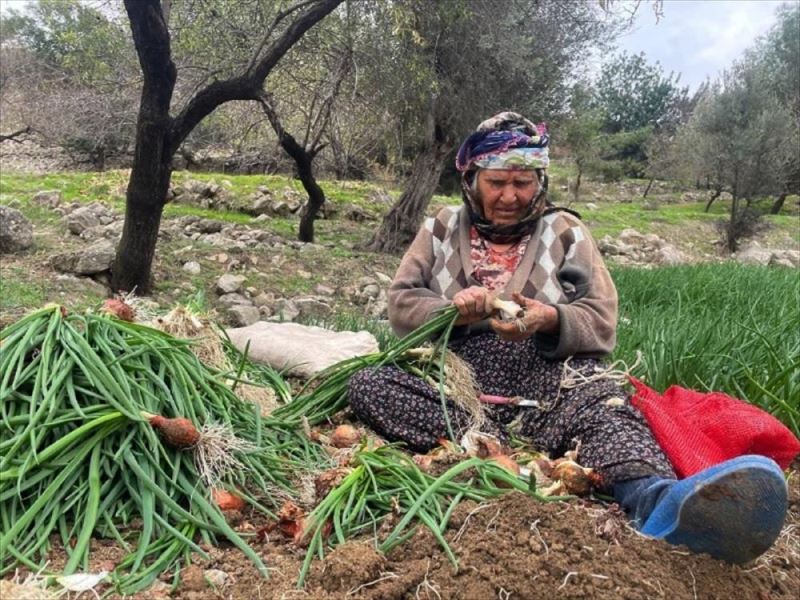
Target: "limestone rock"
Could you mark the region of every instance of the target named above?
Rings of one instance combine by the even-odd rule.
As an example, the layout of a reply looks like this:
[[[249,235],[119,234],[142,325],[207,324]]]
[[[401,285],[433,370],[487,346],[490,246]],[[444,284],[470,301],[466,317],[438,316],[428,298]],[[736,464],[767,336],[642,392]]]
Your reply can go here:
[[[36,193],[32,198],[32,202],[37,205],[50,208],[54,208],[60,204],[62,199],[61,191],[57,190],[43,190]]]
[[[248,298],[241,294],[237,293],[229,293],[221,295],[218,299],[218,302],[221,306],[226,307],[230,307],[238,305],[252,305],[252,302]]]
[[[189,261],[183,264],[183,270],[193,275],[197,275],[201,273],[201,266],[198,262],[194,261]]]
[[[115,256],[115,247],[113,243],[108,240],[100,240],[87,248],[80,253],[75,268],[75,272],[79,274],[89,275],[109,270],[113,264]]]
[[[67,226],[70,232],[76,235],[79,235],[88,229],[98,227],[102,224],[99,217],[95,213],[94,209],[90,206],[86,206],[77,209],[69,214],[66,218]]]
[[[772,252],[769,250],[764,248],[757,242],[753,242],[735,253],[735,260],[743,264],[768,265],[772,257]]]
[[[228,273],[219,278],[216,284],[217,293],[221,295],[238,292],[241,289],[245,279],[243,276],[233,275]]]
[[[332,307],[320,299],[313,297],[307,297],[305,298],[299,298],[294,300],[294,303],[298,310],[301,317],[317,317],[317,318],[329,316],[333,311]]]
[[[293,321],[300,316],[300,311],[293,301],[289,299],[278,299],[273,308],[273,315],[272,320],[285,321]]]
[[[241,327],[251,325],[259,320],[261,315],[259,309],[250,304],[240,304],[229,307],[227,313],[231,322],[235,326]]]
[[[0,205],[0,253],[13,253],[20,252],[29,248],[33,245],[33,228],[31,224],[24,216],[21,212],[15,209]]]

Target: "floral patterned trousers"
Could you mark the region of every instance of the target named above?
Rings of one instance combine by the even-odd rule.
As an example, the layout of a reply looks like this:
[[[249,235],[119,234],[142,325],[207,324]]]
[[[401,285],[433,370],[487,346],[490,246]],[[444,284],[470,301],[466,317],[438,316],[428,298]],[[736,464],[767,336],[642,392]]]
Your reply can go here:
[[[558,457],[578,446],[578,463],[598,470],[609,488],[615,482],[653,475],[675,478],[674,471],[640,413],[630,405],[628,393],[615,382],[605,379],[590,382],[571,389],[561,388],[564,361],[546,359],[537,351],[532,338],[524,342],[508,342],[501,340],[493,333],[483,333],[452,343],[450,348],[472,367],[482,393],[509,397],[518,396],[539,401],[541,408],[506,405],[486,405],[488,420],[482,429],[504,441],[508,440],[507,425],[516,419],[520,426],[516,433],[552,457]],[[357,417],[388,440],[404,442],[410,450],[424,452],[436,446],[439,439],[449,436],[439,391],[420,378],[392,366],[364,369],[351,378],[349,386],[349,402]],[[465,432],[468,420],[466,413],[448,399],[447,412],[457,439]],[[572,359],[569,365],[583,373],[592,373],[600,362],[594,359]]]

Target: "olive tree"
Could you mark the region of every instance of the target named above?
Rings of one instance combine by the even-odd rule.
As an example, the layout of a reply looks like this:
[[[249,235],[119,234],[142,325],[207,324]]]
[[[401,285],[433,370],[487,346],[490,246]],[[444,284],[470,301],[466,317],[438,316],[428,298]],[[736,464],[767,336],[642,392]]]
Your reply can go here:
[[[191,131],[219,106],[227,102],[238,100],[260,101],[264,94],[264,81],[280,60],[307,31],[336,8],[343,0],[301,0],[290,7],[278,2],[269,4],[280,8],[257,40],[237,39],[237,43],[248,44],[251,49],[249,61],[225,66],[226,78],[219,78],[219,67],[209,66],[206,80],[186,92],[180,104],[173,113],[173,99],[178,73],[172,54],[172,41],[165,9],[172,8],[168,0],[123,0],[142,73],[143,82],[136,131],[133,162],[126,195],[126,210],[122,236],[113,269],[113,287],[118,290],[149,291],[151,284],[151,270],[161,218],[172,174],[172,158]],[[208,44],[209,54],[213,56],[215,44]],[[220,11],[227,3],[219,3]]]
[[[535,120],[565,111],[569,78],[582,63],[581,59],[589,47],[609,41],[618,24],[596,4],[573,2],[530,2],[523,0],[507,0],[500,11],[492,0],[444,0],[437,2],[422,0],[396,0],[389,25],[398,33],[396,53],[406,71],[395,88],[412,110],[406,110],[407,118],[418,127],[413,163],[408,174],[405,190],[386,215],[368,245],[371,250],[393,253],[402,252],[415,235],[438,183],[446,159],[452,156],[458,142],[483,119],[503,110],[515,110]]]

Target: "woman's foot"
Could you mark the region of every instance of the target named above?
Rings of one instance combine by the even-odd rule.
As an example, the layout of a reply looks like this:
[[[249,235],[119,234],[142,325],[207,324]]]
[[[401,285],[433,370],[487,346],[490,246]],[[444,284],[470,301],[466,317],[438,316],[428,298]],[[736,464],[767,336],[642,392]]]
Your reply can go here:
[[[764,553],[778,537],[784,522],[788,501],[788,489],[782,472],[775,462],[762,456],[750,455],[732,459],[679,481],[649,477],[637,486],[634,481],[621,483],[619,497],[624,498],[620,503],[631,512],[641,533],[657,539],[663,539],[673,544],[686,546],[696,552],[705,552],[717,558],[734,563],[745,563]]]

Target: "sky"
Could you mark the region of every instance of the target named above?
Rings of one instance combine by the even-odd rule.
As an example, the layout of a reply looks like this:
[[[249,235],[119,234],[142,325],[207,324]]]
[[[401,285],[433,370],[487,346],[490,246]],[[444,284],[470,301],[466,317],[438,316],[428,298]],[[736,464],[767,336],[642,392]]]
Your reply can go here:
[[[663,15],[657,23],[650,1],[642,1],[636,14],[633,29],[618,40],[619,49],[632,53],[644,52],[649,62],[659,61],[666,72],[681,73],[681,83],[690,87],[693,92],[706,77],[715,78],[735,60],[776,22],[775,11],[784,2],[768,0],[664,0]],[[623,10],[632,6],[632,2],[626,2]]]
[[[681,73],[681,83],[694,91],[707,76],[714,79],[770,28],[775,21],[775,11],[785,1],[779,0],[663,0],[663,17],[657,21],[652,9],[654,0],[641,0],[632,29],[618,40],[618,49],[633,53],[644,52],[650,62],[659,61],[666,72]],[[11,7],[21,9],[32,0],[0,0],[0,13]],[[616,10],[629,12],[637,0],[618,0]],[[796,2],[800,0],[784,0],[788,2]],[[549,0],[554,1],[574,1],[570,0]]]

